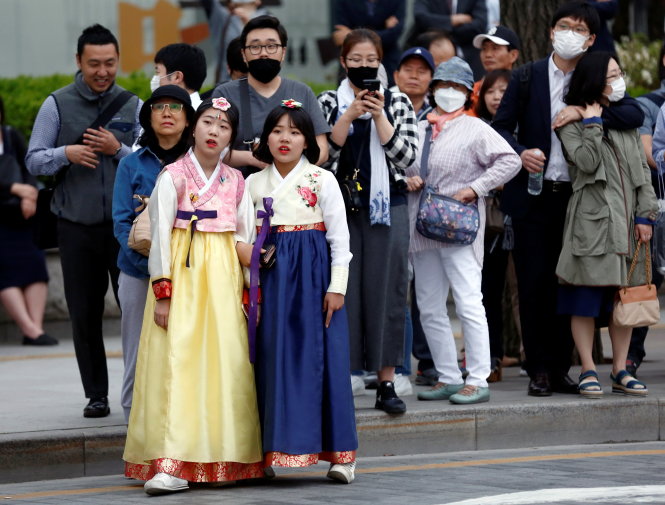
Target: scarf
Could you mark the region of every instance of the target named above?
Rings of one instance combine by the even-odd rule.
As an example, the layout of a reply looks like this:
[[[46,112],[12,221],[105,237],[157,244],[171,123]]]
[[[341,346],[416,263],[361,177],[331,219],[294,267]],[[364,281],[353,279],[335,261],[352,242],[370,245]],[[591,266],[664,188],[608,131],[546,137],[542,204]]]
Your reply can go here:
[[[371,125],[369,149],[371,164],[369,211],[371,225],[391,226],[390,213],[390,190],[389,171],[384,150],[379,138],[374,121],[371,120],[371,114],[367,112],[358,118],[364,120],[370,120]],[[341,83],[337,91],[338,118],[346,111],[355,98],[354,94],[347,77]],[[349,136],[353,135],[353,126],[350,127]],[[384,93],[383,87],[379,92]]]
[[[436,139],[439,133],[446,127],[446,123],[451,120],[461,115],[465,112],[463,107],[451,113],[446,113],[439,115],[435,112],[431,112],[426,116],[429,123],[433,125],[432,140]]]

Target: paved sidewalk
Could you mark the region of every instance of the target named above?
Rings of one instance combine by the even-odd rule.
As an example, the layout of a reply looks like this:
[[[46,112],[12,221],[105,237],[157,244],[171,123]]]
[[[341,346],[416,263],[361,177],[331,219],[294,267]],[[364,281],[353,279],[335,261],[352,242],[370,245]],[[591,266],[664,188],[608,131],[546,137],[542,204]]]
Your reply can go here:
[[[471,406],[458,406],[445,402],[420,402],[413,396],[404,397],[408,407],[406,415],[392,417],[374,409],[373,391],[356,398],[358,432],[360,441],[359,457],[561,445],[566,444],[661,440],[665,429],[665,324],[652,329],[647,340],[647,360],[640,369],[640,377],[649,385],[649,397],[633,398],[610,394],[609,365],[601,365],[598,371],[606,394],[601,400],[587,400],[574,395],[555,395],[549,398],[534,398],[526,395],[528,379],[519,375],[519,368],[504,369],[504,381],[491,385],[491,399],[489,403]],[[86,419],[81,416],[85,403],[71,340],[62,339],[60,345],[49,348],[32,348],[20,346],[18,341],[0,344],[0,477],[0,483],[111,474],[122,471],[121,457],[126,429],[119,401],[122,372],[121,344],[118,335],[106,339],[110,380],[111,415],[101,419]],[[609,356],[611,348],[605,332],[603,336],[605,354]],[[577,377],[579,367],[571,369],[571,377]],[[415,393],[426,388],[413,386]]]

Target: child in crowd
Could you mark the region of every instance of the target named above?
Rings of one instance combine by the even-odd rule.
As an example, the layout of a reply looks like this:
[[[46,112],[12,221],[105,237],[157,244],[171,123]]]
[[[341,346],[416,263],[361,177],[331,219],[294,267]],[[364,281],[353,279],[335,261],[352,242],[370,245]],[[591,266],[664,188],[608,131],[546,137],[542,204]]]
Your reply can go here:
[[[349,234],[341,191],[333,174],[314,165],[320,155],[311,118],[296,100],[286,100],[268,114],[255,156],[259,160],[273,165],[247,178],[248,189],[259,219],[260,231],[254,249],[268,251],[275,245],[274,265],[261,269],[262,305],[258,330],[255,369],[266,466],[305,467],[324,460],[331,463],[327,477],[345,483],[353,482],[357,441],[351,384],[348,378],[350,368],[348,326],[344,302],[350,259]],[[252,276],[258,272],[258,258],[252,257]],[[252,317],[250,313],[250,342],[252,338]]]
[[[149,269],[154,296],[150,296],[146,306],[136,369],[135,387],[124,456],[126,476],[147,481],[144,487],[148,494],[158,494],[188,489],[188,482],[222,482],[263,476],[260,430],[252,365],[249,360],[246,323],[241,306],[243,275],[239,259],[248,249],[253,225],[251,204],[241,174],[220,161],[237,133],[238,109],[223,98],[203,101],[194,116],[193,147],[183,158],[166,167],[158,178],[149,206],[152,230],[152,244],[149,259]]]

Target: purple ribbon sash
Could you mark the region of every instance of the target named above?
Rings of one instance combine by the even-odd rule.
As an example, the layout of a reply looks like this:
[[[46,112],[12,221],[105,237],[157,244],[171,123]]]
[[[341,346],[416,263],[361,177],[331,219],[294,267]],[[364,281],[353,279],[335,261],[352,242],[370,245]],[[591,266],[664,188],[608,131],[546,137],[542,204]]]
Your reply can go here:
[[[250,362],[254,364],[255,358],[255,346],[256,332],[258,321],[258,294],[259,272],[259,261],[263,245],[270,230],[270,217],[274,215],[272,207],[273,198],[267,197],[262,199],[265,211],[257,210],[257,218],[263,220],[259,234],[254,244],[251,257],[250,268],[249,308],[248,323],[248,339],[250,358]]]
[[[190,240],[187,253],[186,262],[186,267],[190,268],[190,259],[191,243],[192,243],[197,221],[203,219],[213,219],[217,217],[217,210],[198,210],[192,211],[177,210],[176,217],[177,219],[186,220],[191,220]],[[191,218],[196,217],[196,220]]]

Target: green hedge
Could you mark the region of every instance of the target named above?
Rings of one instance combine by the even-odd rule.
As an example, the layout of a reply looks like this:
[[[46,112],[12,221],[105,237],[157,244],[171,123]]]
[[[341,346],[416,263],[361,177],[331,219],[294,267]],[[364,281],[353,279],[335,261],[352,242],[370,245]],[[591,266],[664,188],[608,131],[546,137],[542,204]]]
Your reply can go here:
[[[30,135],[35,118],[41,105],[46,97],[52,92],[72,82],[74,75],[57,74],[43,77],[20,76],[13,78],[0,78],[0,96],[4,100],[5,112],[5,122],[16,128],[28,139]],[[127,76],[117,77],[117,82],[123,87],[136,94],[144,100],[150,96],[149,85],[150,76],[142,72],[136,72]],[[310,83],[315,94],[332,87],[332,84]]]

